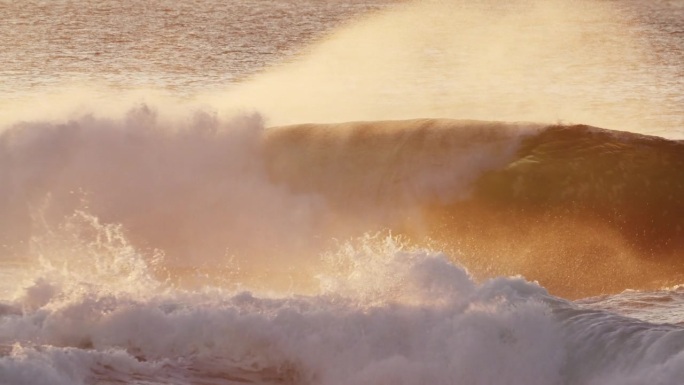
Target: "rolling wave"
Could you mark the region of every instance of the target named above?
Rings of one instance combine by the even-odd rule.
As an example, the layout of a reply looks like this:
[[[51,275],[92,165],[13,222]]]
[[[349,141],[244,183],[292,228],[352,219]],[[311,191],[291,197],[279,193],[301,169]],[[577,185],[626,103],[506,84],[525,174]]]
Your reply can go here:
[[[581,296],[643,285],[675,284],[681,280],[683,271],[679,265],[684,237],[684,142],[581,125],[543,125],[443,120],[414,120],[390,122],[365,122],[329,125],[301,125],[275,129],[267,133],[267,158],[272,177],[298,191],[321,193],[347,217],[368,217],[381,208],[387,226],[416,238],[429,237],[466,256],[468,266],[477,273],[520,274],[539,280],[553,291],[569,296]]]
[[[164,271],[175,279],[200,270],[217,279],[238,274],[253,283],[314,289],[320,255],[342,240],[388,230],[419,245],[439,248],[454,256],[478,278],[519,274],[541,283],[555,294],[573,298],[633,288],[654,288],[681,283],[684,273],[679,262],[684,241],[684,146],[682,142],[579,125],[554,125],[429,119],[306,125],[266,128],[258,115],[242,116],[227,121],[203,112],[187,120],[164,121],[152,110],[143,106],[119,120],[85,117],[60,124],[47,122],[21,123],[7,129],[0,135],[0,177],[4,182],[0,188],[0,232],[3,260],[35,260],[46,249],[68,252],[75,235],[89,237],[87,230],[74,230],[73,213],[87,213],[105,224],[121,225],[126,239],[153,259],[163,254]]]

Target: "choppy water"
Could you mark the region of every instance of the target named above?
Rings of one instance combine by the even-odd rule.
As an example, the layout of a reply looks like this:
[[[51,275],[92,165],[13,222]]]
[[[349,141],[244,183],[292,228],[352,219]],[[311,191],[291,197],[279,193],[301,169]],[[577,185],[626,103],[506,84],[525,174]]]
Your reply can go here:
[[[682,141],[684,134],[684,3],[670,0],[554,1],[313,1],[0,1],[0,384],[223,384],[246,383],[325,384],[681,384],[684,373],[684,297],[682,293]],[[480,121],[418,120],[334,126],[267,127],[283,124],[419,118],[475,119]],[[656,135],[666,139],[614,133],[571,123]]]

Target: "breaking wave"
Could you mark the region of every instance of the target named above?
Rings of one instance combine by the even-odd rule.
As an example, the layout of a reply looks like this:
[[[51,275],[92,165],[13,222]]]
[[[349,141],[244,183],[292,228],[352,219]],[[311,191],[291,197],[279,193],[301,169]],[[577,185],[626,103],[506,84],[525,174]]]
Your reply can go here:
[[[104,224],[120,224],[127,239],[150,258],[162,254],[165,273],[180,282],[199,271],[220,280],[227,274],[239,274],[254,285],[267,280],[280,288],[314,289],[320,254],[342,240],[388,230],[418,245],[436,247],[455,255],[477,278],[521,274],[566,297],[579,297],[634,288],[655,288],[679,283],[683,272],[677,263],[684,238],[681,219],[684,215],[684,152],[681,142],[590,127],[447,120],[389,121],[265,128],[259,115],[243,115],[227,121],[206,113],[168,123],[147,107],[140,107],[119,120],[87,117],[63,123],[22,123],[5,130],[0,138],[0,175],[4,182],[0,191],[0,235],[4,260],[36,261],[36,245],[77,211],[93,215]]]
[[[259,383],[304,384],[429,383],[572,384],[641,383],[647,379],[673,384],[681,377],[683,340],[680,326],[650,324],[560,299],[679,281],[683,272],[674,264],[681,241],[682,142],[581,126],[547,126],[538,124],[442,120],[387,121],[266,128],[258,115],[243,115],[227,121],[206,113],[168,122],[144,105],[121,119],[80,118],[63,123],[20,123],[6,129],[0,137],[2,263],[9,271],[0,304],[0,374],[9,384],[150,383]]]

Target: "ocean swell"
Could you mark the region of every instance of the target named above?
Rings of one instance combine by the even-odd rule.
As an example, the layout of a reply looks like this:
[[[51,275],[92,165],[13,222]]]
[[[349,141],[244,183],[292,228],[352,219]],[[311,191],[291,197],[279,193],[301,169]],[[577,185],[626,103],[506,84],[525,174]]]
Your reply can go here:
[[[683,272],[678,263],[684,243],[684,144],[676,141],[579,125],[538,125],[445,120],[414,120],[389,122],[363,122],[332,125],[304,125],[273,129],[267,136],[267,165],[273,178],[289,186],[293,191],[323,194],[331,207],[337,207],[341,217],[366,218],[379,208],[386,214],[384,225],[418,240],[428,237],[462,256],[462,260],[477,276],[519,274],[538,280],[555,293],[573,297],[638,288],[678,284]]]

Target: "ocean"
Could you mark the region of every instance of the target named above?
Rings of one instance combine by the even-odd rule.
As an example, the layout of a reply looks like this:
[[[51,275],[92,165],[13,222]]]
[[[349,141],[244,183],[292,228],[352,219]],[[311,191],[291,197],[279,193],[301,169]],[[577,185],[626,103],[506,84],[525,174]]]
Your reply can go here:
[[[673,0],[421,0],[179,0],[0,0],[0,385],[412,384],[531,385],[684,384],[684,8],[684,2]]]

